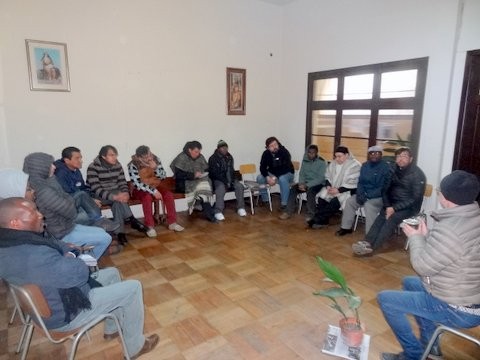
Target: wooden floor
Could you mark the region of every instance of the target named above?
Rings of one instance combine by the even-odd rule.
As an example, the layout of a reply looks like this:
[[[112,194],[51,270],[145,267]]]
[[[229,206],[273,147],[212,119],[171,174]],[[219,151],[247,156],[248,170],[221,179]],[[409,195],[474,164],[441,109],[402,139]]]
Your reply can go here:
[[[210,359],[272,359],[279,360],[302,359],[328,359],[332,357],[320,353],[328,323],[336,325],[339,317],[326,300],[312,295],[313,291],[322,287],[322,275],[313,258],[319,255],[333,262],[343,270],[350,284],[363,298],[361,316],[371,338],[369,359],[378,359],[381,351],[397,352],[401,350],[384,320],[375,299],[378,290],[399,288],[402,276],[413,273],[406,252],[402,250],[402,237],[396,237],[382,253],[370,258],[353,258],[350,244],[362,238],[363,226],[356,233],[341,238],[333,236],[340,218],[333,218],[328,229],[316,230],[305,228],[303,214],[286,221],[278,220],[278,211],[271,213],[265,208],[257,208],[257,215],[241,218],[236,215],[233,203],[229,202],[225,213],[226,221],[219,224],[207,223],[197,212],[190,216],[179,214],[179,220],[187,229],[181,233],[172,233],[162,226],[157,227],[158,237],[153,239],[146,238],[134,231],[129,234],[130,243],[121,254],[104,258],[101,263],[118,267],[125,278],[139,279],[143,285],[146,310],[145,333],[159,333],[161,340],[156,350],[140,359]],[[19,358],[15,354],[20,328],[18,318],[12,326],[7,325],[13,307],[4,287],[0,285],[0,360]],[[91,340],[84,337],[77,353],[77,359],[122,359],[120,344],[116,341],[103,341],[101,324],[90,333]],[[480,359],[480,350],[446,335],[441,342],[447,359]],[[65,347],[50,344],[36,333],[27,359],[65,359]]]

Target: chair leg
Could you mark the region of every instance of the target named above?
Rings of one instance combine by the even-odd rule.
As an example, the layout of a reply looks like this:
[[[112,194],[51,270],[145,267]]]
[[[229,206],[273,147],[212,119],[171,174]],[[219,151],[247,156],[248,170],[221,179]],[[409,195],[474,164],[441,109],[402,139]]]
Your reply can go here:
[[[428,344],[422,356],[421,360],[427,360],[427,359],[434,344],[442,333],[445,332],[449,332],[465,339],[474,343],[478,346],[480,346],[480,339],[477,339],[469,335],[443,325],[439,325],[436,329],[432,335]]]
[[[28,323],[30,324],[26,325],[25,338],[22,333],[22,339],[20,340],[24,340],[20,343],[22,344],[22,349],[21,360],[25,360],[27,356],[28,351],[31,340],[33,334],[34,326],[32,323]]]

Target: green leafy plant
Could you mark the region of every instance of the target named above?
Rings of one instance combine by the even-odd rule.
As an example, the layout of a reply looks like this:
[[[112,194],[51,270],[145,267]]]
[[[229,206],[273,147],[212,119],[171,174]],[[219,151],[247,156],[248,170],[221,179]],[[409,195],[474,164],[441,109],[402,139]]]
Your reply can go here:
[[[347,315],[348,310],[352,313],[356,320],[356,324],[360,327],[361,325],[358,310],[362,302],[361,298],[355,294],[353,290],[348,286],[345,278],[341,271],[336,266],[320,257],[318,255],[316,259],[319,266],[326,277],[325,281],[331,281],[339,286],[329,288],[324,290],[320,290],[313,293],[315,295],[329,298],[333,303],[329,306],[341,313],[345,320],[349,317]],[[347,307],[342,306],[341,302],[345,302]]]

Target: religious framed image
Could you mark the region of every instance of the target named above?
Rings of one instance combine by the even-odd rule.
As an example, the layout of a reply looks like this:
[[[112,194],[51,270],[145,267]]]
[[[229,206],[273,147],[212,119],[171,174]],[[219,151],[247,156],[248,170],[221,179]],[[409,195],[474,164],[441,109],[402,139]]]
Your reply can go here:
[[[66,43],[62,43],[25,39],[26,46],[28,69],[29,74],[30,90],[39,91],[70,91],[70,86],[67,51]]]
[[[246,69],[230,68],[227,67],[226,72],[226,79],[227,81],[226,85],[227,91],[227,115],[245,115],[246,103]]]

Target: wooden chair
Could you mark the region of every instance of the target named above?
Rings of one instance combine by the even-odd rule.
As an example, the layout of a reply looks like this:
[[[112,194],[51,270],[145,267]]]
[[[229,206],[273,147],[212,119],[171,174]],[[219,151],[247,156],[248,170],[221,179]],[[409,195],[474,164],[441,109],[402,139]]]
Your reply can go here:
[[[70,331],[62,332],[47,329],[43,319],[51,317],[51,311],[45,298],[39,287],[34,284],[30,284],[19,286],[12,284],[8,284],[16,305],[18,304],[18,308],[17,312],[21,313],[21,317],[23,324],[23,328],[19,344],[17,348],[17,354],[22,350],[21,360],[25,360],[33,333],[35,327],[39,328],[49,341],[56,344],[62,343],[68,339],[72,340],[72,344],[69,356],[69,360],[73,360],[75,356],[79,341],[85,333],[99,323],[109,318],[114,321],[122,344],[124,357],[128,360],[130,359],[119,322],[116,316],[112,313],[107,313],[99,315],[93,320],[78,328]]]
[[[255,175],[256,177],[256,168],[255,164],[243,164],[239,166],[240,175],[241,173],[243,183],[246,189],[249,193],[252,214],[254,214],[254,210],[253,197],[256,196],[257,198],[257,204],[260,196],[260,189],[265,189],[267,192],[270,211],[272,211],[272,205],[270,189],[270,185],[266,184],[259,184],[256,180]]]

